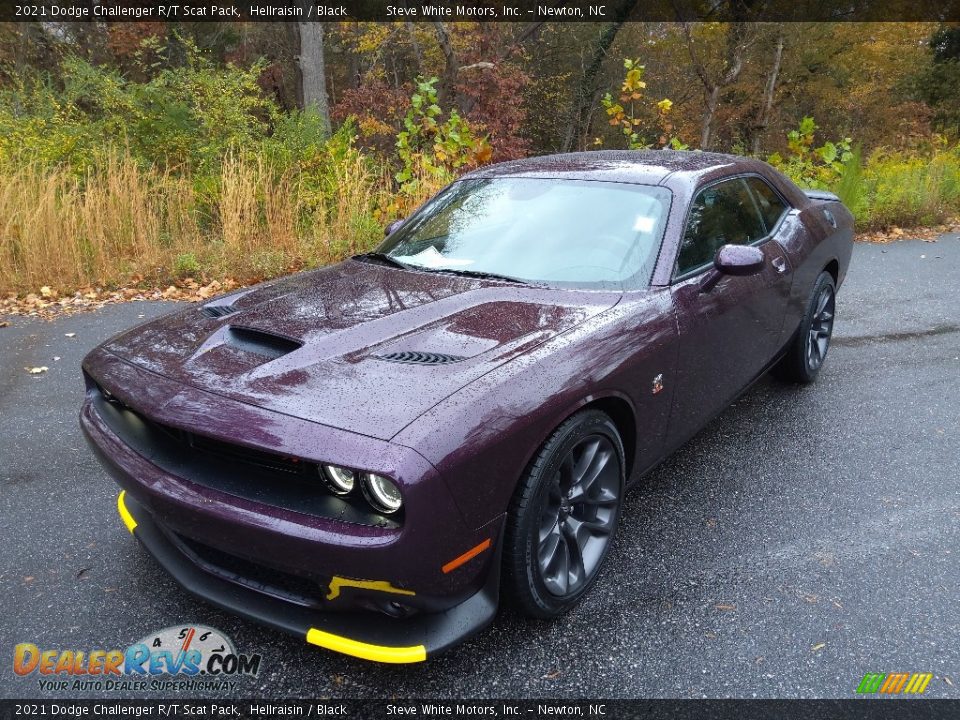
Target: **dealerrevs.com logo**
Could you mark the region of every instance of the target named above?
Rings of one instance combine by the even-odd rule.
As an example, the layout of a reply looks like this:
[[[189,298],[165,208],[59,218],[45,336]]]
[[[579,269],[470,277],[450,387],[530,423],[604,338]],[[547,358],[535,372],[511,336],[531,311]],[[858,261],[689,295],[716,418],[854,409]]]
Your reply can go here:
[[[124,649],[43,649],[32,643],[19,643],[14,648],[13,671],[20,676],[37,676],[40,690],[84,691],[138,691],[233,690],[239,677],[256,677],[260,671],[261,655],[238,653],[231,639],[216,629],[198,625],[173,626],[150,634]]]

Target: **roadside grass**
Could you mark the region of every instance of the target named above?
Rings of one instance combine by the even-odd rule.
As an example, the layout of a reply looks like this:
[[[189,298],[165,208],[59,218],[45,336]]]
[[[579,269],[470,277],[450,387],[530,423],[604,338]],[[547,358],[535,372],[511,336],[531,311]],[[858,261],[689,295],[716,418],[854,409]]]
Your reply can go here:
[[[123,151],[108,152],[82,172],[68,165],[0,163],[0,293],[31,293],[46,285],[62,293],[82,288],[161,287],[190,278],[205,281],[226,279],[244,284],[306,268],[332,263],[375,247],[381,240],[384,223],[408,214],[447,180],[421,169],[416,197],[397,192],[387,167],[353,147],[340,147],[334,151],[318,153],[314,164],[277,162],[264,155],[227,154],[214,172],[176,171],[144,162]],[[960,150],[953,147],[923,156],[881,151],[849,165],[834,188],[854,211],[859,232],[944,224],[960,216]]]
[[[864,229],[881,229],[893,227],[916,227],[943,224],[960,214],[960,149],[954,148],[927,156],[910,156],[882,151],[873,154],[865,164],[854,196],[852,209],[860,227]]]
[[[68,167],[49,168],[34,164],[15,169],[0,169],[0,290],[7,292],[33,291],[44,285],[65,291],[91,286],[115,287],[138,283],[161,285],[183,277],[233,278],[242,284],[303,268],[330,263],[374,247],[382,238],[380,209],[389,199],[387,177],[373,170],[359,153],[350,153],[326,169],[329,175],[324,192],[311,191],[309,179],[296,169],[274,169],[266,160],[227,157],[215,177],[194,177],[141,166],[127,155],[113,155],[80,178]]]

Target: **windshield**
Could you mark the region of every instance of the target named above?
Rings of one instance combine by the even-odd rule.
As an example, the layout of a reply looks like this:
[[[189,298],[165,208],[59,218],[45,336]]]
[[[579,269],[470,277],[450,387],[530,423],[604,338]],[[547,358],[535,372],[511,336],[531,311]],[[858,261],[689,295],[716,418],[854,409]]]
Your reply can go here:
[[[634,287],[648,283],[658,251],[670,204],[670,192],[662,187],[606,182],[520,178],[470,179],[454,183],[434,198],[383,243],[379,251],[401,263],[423,270],[501,276],[524,281],[571,287]]]

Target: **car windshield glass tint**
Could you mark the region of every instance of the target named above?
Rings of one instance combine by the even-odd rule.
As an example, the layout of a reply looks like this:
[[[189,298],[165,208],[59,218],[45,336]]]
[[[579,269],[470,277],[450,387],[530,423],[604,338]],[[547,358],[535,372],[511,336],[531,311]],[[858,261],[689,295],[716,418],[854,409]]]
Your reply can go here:
[[[670,194],[665,188],[631,184],[551,179],[502,178],[465,180],[453,184],[427,204],[399,230],[387,238],[379,250],[408,266],[431,271],[474,271],[552,285],[576,287],[620,287],[647,283],[659,248],[669,208]]]

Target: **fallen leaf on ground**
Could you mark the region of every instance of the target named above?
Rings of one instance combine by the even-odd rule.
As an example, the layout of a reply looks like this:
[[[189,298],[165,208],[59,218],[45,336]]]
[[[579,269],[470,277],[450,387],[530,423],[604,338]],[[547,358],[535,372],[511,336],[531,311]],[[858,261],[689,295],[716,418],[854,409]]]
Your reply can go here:
[[[76,574],[76,578],[80,578],[85,575],[85,573],[91,568],[85,567],[79,570]]]
[[[65,337],[70,338],[75,337],[76,333],[65,333]]]
[[[944,681],[953,688],[953,684],[954,685],[951,679],[947,676],[943,676]]]
[[[824,648],[825,646],[826,648],[827,643],[823,642],[815,645],[811,647],[811,652],[818,652]]]
[[[44,286],[40,288],[41,296],[45,298],[50,298],[55,297],[57,293],[52,289],[48,286]]]
[[[7,321],[3,321],[1,322],[0,323],[0,328],[7,327],[11,324]]]
[[[24,577],[24,583],[29,583],[33,581],[35,578],[32,576],[28,576]]]
[[[892,228],[888,230],[876,230],[856,233],[856,239],[861,242],[886,243],[915,239],[930,243],[936,243],[940,236],[952,232],[956,232],[960,224],[956,217],[945,224],[915,228]]]
[[[41,366],[39,367],[24,368],[31,374],[38,374],[43,373],[48,371],[48,366]]]
[[[716,610],[736,610],[737,606],[732,603],[718,603],[712,607]]]
[[[560,676],[560,671],[556,670],[558,671],[553,671],[542,676],[542,679],[554,679]]]

